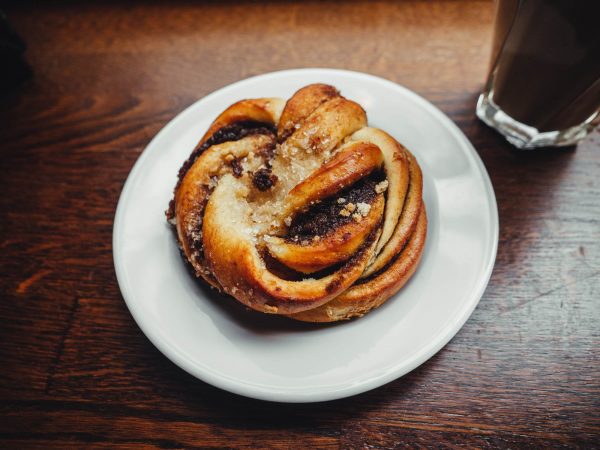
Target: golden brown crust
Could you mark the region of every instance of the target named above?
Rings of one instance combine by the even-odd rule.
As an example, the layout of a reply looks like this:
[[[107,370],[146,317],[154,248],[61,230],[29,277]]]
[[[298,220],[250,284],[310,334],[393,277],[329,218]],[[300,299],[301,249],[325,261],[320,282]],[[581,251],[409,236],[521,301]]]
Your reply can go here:
[[[301,123],[323,103],[336,97],[340,97],[339,92],[334,87],[323,84],[312,84],[297,91],[294,95],[286,104],[284,111],[282,112],[278,128],[278,139],[282,141],[289,137]]]
[[[317,84],[302,88],[285,103],[280,98],[243,100],[230,106],[211,125],[180,172],[170,216],[174,217],[179,244],[184,255],[199,276],[251,308],[268,313],[283,314],[302,321],[334,321],[359,316],[378,306],[399,290],[416,269],[424,244],[426,228],[425,208],[422,202],[422,178],[418,164],[410,152],[383,131],[367,127],[366,115],[360,105],[344,98],[331,86]]]
[[[182,180],[175,194],[176,228],[181,249],[198,274],[214,287],[220,288],[219,283],[207,266],[204,256],[202,235],[204,210],[214,187],[214,176],[220,176],[233,170],[231,165],[223,164],[224,158],[230,155],[236,158],[242,158],[252,151],[257,151],[274,143],[274,137],[267,135],[256,135],[244,138],[238,141],[225,143],[213,146],[201,154]]]
[[[313,309],[289,316],[297,320],[311,322],[330,322],[349,319],[362,316],[371,310],[378,307],[401,289],[414,273],[417,268],[424,248],[427,229],[426,209],[422,206],[415,231],[406,246],[391,264],[382,272],[366,282],[353,286],[340,295],[324,305]]]

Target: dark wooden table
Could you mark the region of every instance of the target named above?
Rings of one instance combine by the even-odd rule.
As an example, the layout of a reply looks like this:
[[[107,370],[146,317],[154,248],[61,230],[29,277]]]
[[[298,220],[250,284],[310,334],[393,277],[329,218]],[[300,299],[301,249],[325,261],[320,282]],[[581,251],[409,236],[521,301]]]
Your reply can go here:
[[[17,448],[124,445],[170,447],[384,447],[447,444],[461,446],[598,446],[600,441],[600,135],[596,132],[575,149],[519,153],[474,118],[474,107],[488,64],[493,7],[489,2],[264,2],[142,2],[121,6],[114,2],[22,5],[5,6],[11,22],[28,44],[27,58],[35,72],[30,82],[4,96],[0,104],[0,269],[0,445]],[[344,68],[373,73],[400,83],[426,97],[450,116],[472,141],[489,171],[497,196],[500,218],[500,242],[493,277],[477,309],[458,335],[432,359],[402,379],[356,397],[320,404],[290,405],[256,401],[229,394],[193,378],[168,361],[142,334],[123,303],[113,268],[111,234],[117,200],[130,168],[154,134],[182,109],[217,88],[246,77],[278,69],[309,66]]]

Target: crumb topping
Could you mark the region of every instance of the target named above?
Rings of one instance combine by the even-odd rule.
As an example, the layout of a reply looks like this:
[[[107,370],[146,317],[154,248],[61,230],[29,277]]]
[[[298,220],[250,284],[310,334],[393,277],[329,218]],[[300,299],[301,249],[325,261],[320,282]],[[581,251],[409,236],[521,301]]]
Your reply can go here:
[[[356,206],[359,214],[360,214],[364,217],[365,217],[369,214],[371,207],[371,205],[367,203],[361,202],[359,202]]]
[[[387,179],[386,179],[382,181],[375,186],[375,192],[378,194],[380,194],[386,191],[388,187],[389,184]]]

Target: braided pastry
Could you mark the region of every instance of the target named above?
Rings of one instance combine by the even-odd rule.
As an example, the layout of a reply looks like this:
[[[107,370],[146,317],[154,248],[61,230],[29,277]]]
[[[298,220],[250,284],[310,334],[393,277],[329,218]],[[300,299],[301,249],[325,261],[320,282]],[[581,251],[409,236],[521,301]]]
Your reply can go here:
[[[384,131],[368,127],[366,114],[360,105],[343,97],[331,85],[315,84],[302,88],[287,101],[277,98],[243,100],[232,105],[217,117],[180,170],[174,197],[167,212],[168,219],[175,227],[182,252],[197,274],[212,286],[229,294],[248,307],[267,313],[283,314],[295,319],[314,322],[330,322],[360,316],[381,304],[400,289],[415,271],[424,247],[427,223],[422,196],[422,179],[420,167],[412,154]]]

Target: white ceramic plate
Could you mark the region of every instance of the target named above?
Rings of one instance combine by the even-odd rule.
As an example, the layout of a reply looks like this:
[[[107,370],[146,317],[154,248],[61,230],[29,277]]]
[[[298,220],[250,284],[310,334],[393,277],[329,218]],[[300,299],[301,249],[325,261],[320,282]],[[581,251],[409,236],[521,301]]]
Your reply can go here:
[[[470,143],[448,117],[418,95],[392,82],[362,73],[325,69],[298,69],[265,74],[238,82],[212,93],[186,109],[163,128],[147,147],[133,168],[122,192],[115,219],[113,242],[115,266],[119,284],[127,304],[138,325],[159,350],[180,367],[207,383],[241,395],[280,402],[314,402],[346,397],[378,387],[411,371],[440,350],[458,331],[473,311],[484,291],[492,271],[498,242],[498,214],[493,189],[483,164]],[[413,152],[422,166],[424,177],[424,196],[429,222],[428,236],[420,267],[406,286],[393,298],[361,319],[330,325],[311,325],[246,310],[234,300],[220,296],[201,285],[188,271],[164,215],[175,185],[177,171],[214,118],[230,104],[244,98],[279,96],[287,99],[300,87],[316,81],[335,85],[347,98],[357,101],[365,108],[371,125],[386,130]]]

